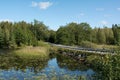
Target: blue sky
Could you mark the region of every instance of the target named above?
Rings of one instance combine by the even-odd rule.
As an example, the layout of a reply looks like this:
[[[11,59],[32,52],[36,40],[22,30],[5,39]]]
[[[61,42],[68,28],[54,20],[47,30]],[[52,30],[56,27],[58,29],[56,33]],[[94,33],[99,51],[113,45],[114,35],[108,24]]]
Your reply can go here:
[[[92,28],[93,27],[102,27],[105,25],[109,27],[111,27],[112,24],[120,24],[120,0],[0,0],[0,21],[11,21],[16,22],[24,20],[24,21],[31,22],[35,19],[36,19],[43,22],[48,26],[49,26],[50,29],[57,30],[60,26],[65,25],[71,22],[81,23],[82,22],[86,22],[90,24]]]

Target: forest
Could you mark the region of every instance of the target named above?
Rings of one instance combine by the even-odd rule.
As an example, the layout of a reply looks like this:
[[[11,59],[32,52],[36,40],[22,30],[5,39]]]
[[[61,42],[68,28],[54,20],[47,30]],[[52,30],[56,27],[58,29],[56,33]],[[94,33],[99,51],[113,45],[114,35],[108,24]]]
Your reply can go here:
[[[91,27],[88,23],[76,23],[70,22],[72,23],[67,24],[64,26],[60,26],[60,27],[57,31],[51,30],[42,22],[37,20],[34,20],[34,22],[28,23],[24,21],[16,22],[10,22],[6,21],[0,22],[0,48],[6,48],[10,49],[19,47],[24,46],[28,46],[33,45],[31,46],[36,46],[38,45],[38,41],[42,40],[43,41],[53,43],[68,45],[77,45],[81,46],[84,43],[93,43],[98,44],[115,45],[120,45],[120,25],[118,24],[113,24],[111,28],[106,26],[102,27],[104,28],[94,27],[96,28]]]

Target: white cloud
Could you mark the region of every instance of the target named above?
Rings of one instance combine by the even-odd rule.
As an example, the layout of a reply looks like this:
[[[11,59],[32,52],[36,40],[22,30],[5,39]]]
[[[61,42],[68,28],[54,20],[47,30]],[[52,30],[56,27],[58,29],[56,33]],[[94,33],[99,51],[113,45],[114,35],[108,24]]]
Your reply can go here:
[[[104,17],[111,17],[113,15],[107,14],[105,14]]]
[[[13,22],[13,20],[7,19],[0,19],[0,22],[4,22],[8,21],[9,22]]]
[[[85,14],[84,13],[80,13],[80,16],[84,16]]]
[[[54,4],[50,2],[32,2],[32,7],[39,7],[39,8],[44,10],[48,8]]]
[[[120,11],[120,8],[117,8],[118,11]]]
[[[52,3],[50,2],[40,2],[39,5],[40,9],[46,9],[52,5]]]
[[[32,7],[37,7],[38,5],[38,3],[36,2],[32,2]]]
[[[75,17],[80,18],[84,16],[85,16],[85,14],[81,12],[82,13],[80,13]]]
[[[102,25],[107,25],[108,23],[108,22],[104,20],[100,22]]]
[[[96,8],[96,11],[104,11],[106,9],[102,8]]]

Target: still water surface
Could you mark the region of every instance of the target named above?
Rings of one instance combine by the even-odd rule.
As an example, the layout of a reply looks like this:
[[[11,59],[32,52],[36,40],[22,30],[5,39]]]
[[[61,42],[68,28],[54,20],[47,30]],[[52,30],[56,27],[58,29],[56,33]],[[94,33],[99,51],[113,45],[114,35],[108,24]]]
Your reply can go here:
[[[88,80],[91,80],[92,77],[91,77],[94,73],[94,71],[90,68],[85,65],[74,60],[70,58],[62,56],[63,55],[58,55],[60,56],[56,56],[44,62],[46,64],[43,64],[43,62],[38,66],[42,66],[42,67],[32,66],[27,65],[27,64],[30,64],[28,63],[27,62],[26,66],[24,69],[17,67],[19,68],[13,67],[15,66],[5,69],[6,68],[2,69],[1,67],[0,72],[0,80],[62,80],[60,79],[65,80],[63,79],[68,80],[79,80],[80,78],[84,78]],[[32,65],[37,63],[37,61],[33,63],[32,64]],[[24,65],[24,63],[21,63],[21,65]],[[13,63],[15,63],[14,61]]]

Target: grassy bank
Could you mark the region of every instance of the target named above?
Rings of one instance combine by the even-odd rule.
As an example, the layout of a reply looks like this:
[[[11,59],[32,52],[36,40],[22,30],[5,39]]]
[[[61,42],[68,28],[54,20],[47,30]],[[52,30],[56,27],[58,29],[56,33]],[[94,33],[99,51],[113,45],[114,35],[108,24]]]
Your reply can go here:
[[[46,58],[49,56],[49,49],[50,47],[48,43],[41,41],[39,41],[38,44],[39,46],[34,47],[32,46],[26,46],[13,51],[13,55],[14,54],[19,57],[22,58],[30,59],[39,58],[45,59]]]

